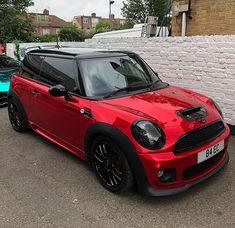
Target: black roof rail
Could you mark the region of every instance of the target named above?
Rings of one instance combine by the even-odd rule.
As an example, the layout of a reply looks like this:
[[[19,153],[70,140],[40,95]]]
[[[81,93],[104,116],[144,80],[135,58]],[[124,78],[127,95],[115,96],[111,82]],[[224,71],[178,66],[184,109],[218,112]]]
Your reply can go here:
[[[33,50],[28,52],[27,54],[35,53],[39,53],[52,54],[56,54],[73,56],[77,56],[79,54],[77,53],[78,54],[74,53],[60,51],[58,48],[58,50],[44,49],[39,49],[37,50]]]

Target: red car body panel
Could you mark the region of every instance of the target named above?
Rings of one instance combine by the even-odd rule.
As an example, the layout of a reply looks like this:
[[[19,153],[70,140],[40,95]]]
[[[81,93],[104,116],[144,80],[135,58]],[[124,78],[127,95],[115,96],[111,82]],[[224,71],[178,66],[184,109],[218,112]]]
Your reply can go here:
[[[203,106],[209,114],[204,118],[207,124],[220,119],[221,117],[211,100],[205,96],[185,89],[172,86],[163,89],[135,94],[116,98],[95,101],[76,96],[72,96],[72,101],[67,101],[62,97],[53,97],[49,95],[47,86],[25,78],[17,74],[12,79],[11,86],[11,90],[15,91],[20,98],[32,129],[62,147],[84,159],[86,151],[85,150],[84,140],[88,128],[96,123],[104,123],[112,125],[124,134],[129,140],[134,147],[144,169],[149,183],[152,188],[162,190],[180,188],[196,181],[207,175],[218,167],[225,159],[227,152],[228,139],[230,134],[229,129],[225,123],[225,129],[224,133],[212,141],[206,144],[186,152],[175,155],[173,151],[176,142],[182,135],[195,129],[204,126],[205,122],[198,120],[190,122],[177,115],[177,111],[193,106]],[[143,147],[136,142],[131,132],[131,124],[138,119],[147,119],[157,124],[162,129],[166,136],[166,143],[160,150],[150,150]],[[225,140],[225,147],[224,152],[219,161],[208,167],[204,172],[185,180],[182,175],[183,171],[189,167],[197,164],[197,154],[223,140]],[[177,181],[173,183],[167,184],[160,183],[156,176],[159,170],[172,167],[176,168],[177,172]],[[91,110],[92,118],[86,116],[81,113],[81,109],[86,109]]]
[[[209,113],[205,118],[206,122],[209,123],[221,118],[218,112],[214,107],[210,99],[196,93],[190,92],[187,90],[171,86],[167,87],[167,88],[156,91],[148,92],[124,97],[97,102],[94,104],[92,110],[95,110],[94,115],[101,122],[107,122],[115,126],[123,132],[131,141],[139,153],[152,153],[156,152],[160,153],[165,152],[172,151],[177,139],[187,132],[205,125],[201,120],[190,122],[177,115],[176,112],[191,106],[195,106],[199,105],[205,107]],[[166,134],[166,143],[164,147],[156,151],[149,151],[148,149],[144,148],[137,143],[133,137],[130,130],[130,124],[134,122],[137,119],[148,119],[158,124]],[[102,114],[106,112],[106,116]]]
[[[11,84],[11,88],[18,94],[20,98],[26,113],[31,126],[38,133],[42,135],[50,140],[82,158],[84,158],[84,139],[86,131],[93,122],[94,124],[94,120],[85,116],[80,113],[80,108],[89,108],[92,103],[88,100],[84,99],[73,96],[73,100],[67,103],[63,97],[53,97],[49,95],[48,90],[48,86],[46,86],[24,78],[19,75],[15,75],[13,80]]]

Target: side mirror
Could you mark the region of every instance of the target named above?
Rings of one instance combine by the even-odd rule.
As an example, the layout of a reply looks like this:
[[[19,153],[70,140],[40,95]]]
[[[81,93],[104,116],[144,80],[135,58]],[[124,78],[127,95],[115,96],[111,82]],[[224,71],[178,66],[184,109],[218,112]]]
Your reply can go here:
[[[72,98],[67,89],[62,85],[58,84],[58,85],[50,87],[49,89],[49,93],[51,96],[58,97],[64,96],[66,101],[71,101],[72,99]]]

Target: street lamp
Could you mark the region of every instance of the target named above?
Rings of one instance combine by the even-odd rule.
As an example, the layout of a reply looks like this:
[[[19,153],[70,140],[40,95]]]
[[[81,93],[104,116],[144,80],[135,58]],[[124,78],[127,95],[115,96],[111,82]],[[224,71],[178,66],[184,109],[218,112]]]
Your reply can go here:
[[[109,0],[109,18],[111,18],[111,9],[112,3],[113,5],[115,1],[111,0]]]

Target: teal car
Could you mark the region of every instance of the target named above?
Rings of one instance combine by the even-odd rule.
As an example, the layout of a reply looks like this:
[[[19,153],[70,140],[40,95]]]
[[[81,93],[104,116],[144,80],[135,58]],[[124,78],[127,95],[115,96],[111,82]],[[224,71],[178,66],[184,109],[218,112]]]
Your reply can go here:
[[[21,62],[5,55],[0,55],[0,106],[3,106],[7,104],[7,95],[10,85],[10,80],[12,75],[18,72],[21,66]]]

